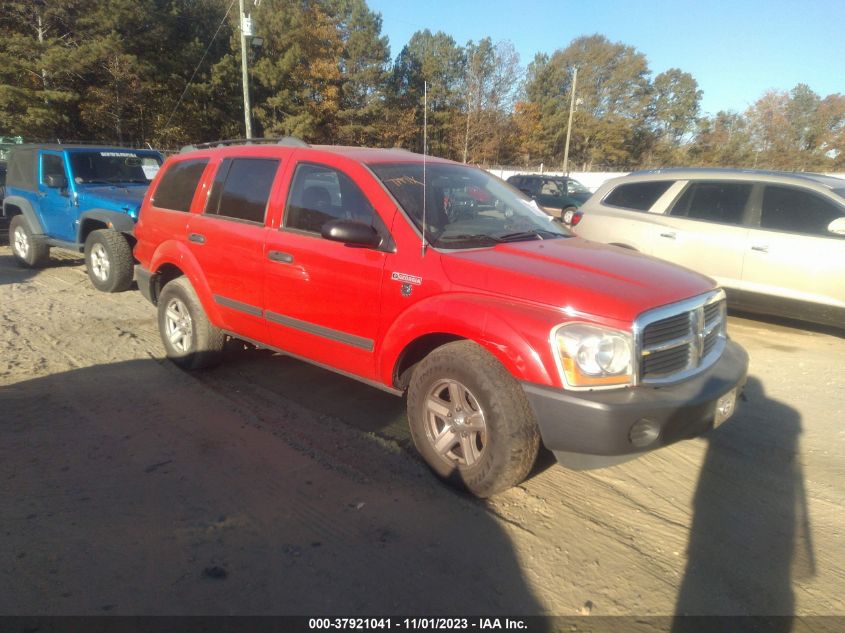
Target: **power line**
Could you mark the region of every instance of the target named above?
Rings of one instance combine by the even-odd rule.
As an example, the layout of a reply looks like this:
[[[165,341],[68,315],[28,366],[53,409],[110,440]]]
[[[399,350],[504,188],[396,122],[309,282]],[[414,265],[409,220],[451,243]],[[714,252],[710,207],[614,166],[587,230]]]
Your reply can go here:
[[[194,70],[179,99],[168,119],[163,129],[167,130],[171,120],[182,101],[186,93],[197,73],[199,68],[203,62],[228,16],[232,8],[237,0],[232,0],[229,6],[206,49]]]

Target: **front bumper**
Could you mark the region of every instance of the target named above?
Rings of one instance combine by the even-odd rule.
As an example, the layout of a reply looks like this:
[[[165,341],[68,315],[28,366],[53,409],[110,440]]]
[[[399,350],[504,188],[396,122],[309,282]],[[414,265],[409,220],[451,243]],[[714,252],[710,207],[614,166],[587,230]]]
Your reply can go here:
[[[697,436],[713,428],[717,400],[735,388],[740,393],[747,377],[748,354],[737,344],[729,340],[721,358],[704,372],[680,383],[658,387],[640,386],[626,389],[570,392],[529,383],[522,384],[536,417],[544,445],[555,453],[560,462],[576,468],[592,468],[620,462],[642,453],[685,439]],[[645,446],[635,446],[631,439],[633,426],[642,420],[646,420],[659,431],[652,442]]]

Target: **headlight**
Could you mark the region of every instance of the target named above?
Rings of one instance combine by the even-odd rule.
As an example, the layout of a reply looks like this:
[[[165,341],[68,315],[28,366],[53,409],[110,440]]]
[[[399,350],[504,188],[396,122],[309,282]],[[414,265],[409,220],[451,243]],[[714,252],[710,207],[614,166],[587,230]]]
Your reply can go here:
[[[553,331],[552,342],[565,384],[570,387],[588,387],[619,386],[629,384],[632,378],[633,339],[630,333],[592,325],[580,324],[561,325]]]

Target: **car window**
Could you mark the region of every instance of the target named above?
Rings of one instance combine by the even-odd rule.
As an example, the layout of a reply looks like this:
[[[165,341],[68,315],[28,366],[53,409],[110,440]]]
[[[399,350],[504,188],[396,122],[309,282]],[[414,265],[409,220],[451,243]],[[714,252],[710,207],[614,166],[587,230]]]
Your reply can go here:
[[[674,216],[679,216],[727,224],[739,225],[743,223],[744,211],[753,186],[751,183],[703,182],[693,182],[687,188],[671,209],[670,214]]]
[[[421,163],[376,163],[368,166],[403,209],[406,215],[435,247],[450,249],[493,247],[498,243],[563,238],[569,235],[561,225],[554,222],[526,196],[490,174],[479,169],[451,163],[431,163],[426,167]]]
[[[228,158],[223,161],[218,169],[205,212],[208,215],[214,215],[257,223],[263,223],[272,185],[280,161],[275,159],[243,158]]]
[[[588,188],[578,181],[573,179],[567,179],[567,191],[569,194],[586,193],[590,193],[590,190]]]
[[[317,164],[303,163],[296,167],[285,212],[284,227],[319,234],[324,224],[332,220],[347,219],[358,221],[380,229],[374,209],[358,186],[345,174],[333,168]]]
[[[74,180],[78,184],[110,184],[119,183],[147,185],[155,176],[161,163],[161,158],[157,155],[144,154],[137,151],[113,149],[93,151],[83,150],[74,150],[69,153],[69,159]]]
[[[544,180],[540,193],[542,195],[546,195],[557,196],[562,194],[561,189],[558,182],[551,180]]]
[[[64,163],[60,155],[52,154],[42,154],[42,183],[46,180],[47,176],[65,176]]]
[[[794,188],[777,186],[767,186],[764,191],[760,222],[760,228],[831,237],[834,235],[827,231],[827,227],[834,219],[845,216],[845,209],[813,193]]]
[[[194,194],[200,179],[208,162],[208,159],[197,159],[179,162],[171,165],[163,175],[155,191],[152,202],[156,207],[172,210],[185,212],[189,211]]]
[[[620,184],[607,195],[604,200],[605,204],[634,210],[647,211],[668,188],[672,185],[674,181],[655,181]]]

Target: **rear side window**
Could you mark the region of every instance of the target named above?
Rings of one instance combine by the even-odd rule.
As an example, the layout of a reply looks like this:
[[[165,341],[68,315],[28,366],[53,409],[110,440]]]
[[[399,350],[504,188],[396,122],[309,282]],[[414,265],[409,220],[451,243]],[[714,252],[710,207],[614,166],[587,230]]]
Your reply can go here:
[[[221,164],[216,175],[205,213],[240,220],[263,224],[272,186],[279,164],[278,159],[239,158],[227,158]]]
[[[672,208],[671,215],[691,218],[726,224],[742,225],[745,208],[752,189],[752,184],[748,183],[704,182],[696,182],[689,185],[685,191]]]
[[[152,199],[153,204],[157,207],[177,211],[188,212],[197,186],[207,164],[208,159],[197,159],[178,162],[173,164],[165,171]]]
[[[834,235],[827,231],[828,224],[835,219],[845,216],[845,210],[820,196],[809,192],[787,187],[767,186],[764,192],[760,223],[760,228],[831,237]]]
[[[668,188],[672,185],[674,181],[654,181],[623,184],[616,187],[604,200],[605,204],[634,210],[647,211]]]

